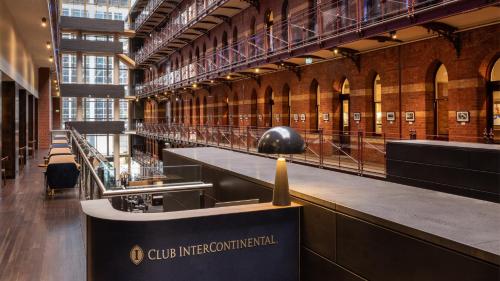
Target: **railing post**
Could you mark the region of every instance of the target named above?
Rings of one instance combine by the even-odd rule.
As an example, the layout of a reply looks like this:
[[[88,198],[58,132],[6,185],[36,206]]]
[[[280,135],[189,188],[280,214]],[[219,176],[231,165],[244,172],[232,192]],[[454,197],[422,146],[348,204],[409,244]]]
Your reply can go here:
[[[232,126],[230,128],[229,126],[230,133],[231,131],[230,138],[230,142],[231,150],[235,150],[233,148],[234,138],[234,134]]]
[[[324,157],[323,140],[323,130],[321,127],[319,130],[319,138],[320,152],[319,167],[322,168],[323,166]]]
[[[250,149],[250,133],[248,125],[246,128],[246,147],[248,153]]]

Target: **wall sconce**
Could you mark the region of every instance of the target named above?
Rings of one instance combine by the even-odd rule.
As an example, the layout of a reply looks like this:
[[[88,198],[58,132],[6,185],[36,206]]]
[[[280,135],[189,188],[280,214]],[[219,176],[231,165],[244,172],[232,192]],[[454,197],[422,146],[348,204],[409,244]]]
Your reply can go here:
[[[41,26],[43,27],[47,27],[47,20],[44,16],[41,20]]]
[[[268,154],[279,154],[276,164],[275,185],[273,191],[273,205],[278,206],[287,206],[291,204],[291,200],[289,190],[287,170],[286,163],[286,159],[280,155],[287,154],[300,154],[304,152],[306,147],[303,138],[292,128],[285,126],[280,126],[269,129],[265,132],[260,139],[258,145],[258,152]]]

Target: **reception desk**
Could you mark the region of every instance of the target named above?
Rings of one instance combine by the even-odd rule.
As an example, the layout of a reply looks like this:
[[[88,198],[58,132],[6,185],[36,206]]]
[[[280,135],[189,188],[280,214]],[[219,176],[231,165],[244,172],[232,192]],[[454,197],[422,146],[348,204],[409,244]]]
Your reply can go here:
[[[87,280],[98,281],[148,280],[205,281],[209,280],[226,281],[251,281],[255,280],[270,281],[299,281],[300,206],[296,204],[288,207],[278,207],[265,203],[159,213],[132,213],[119,211],[113,208],[107,199],[82,201],[82,208],[85,216],[87,260]]]

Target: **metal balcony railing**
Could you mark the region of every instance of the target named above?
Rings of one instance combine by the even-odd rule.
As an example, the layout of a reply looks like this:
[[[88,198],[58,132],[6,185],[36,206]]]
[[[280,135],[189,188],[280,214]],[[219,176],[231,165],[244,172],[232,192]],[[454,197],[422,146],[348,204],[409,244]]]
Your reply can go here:
[[[211,0],[195,1],[193,0],[182,9],[174,11],[166,25],[159,31],[151,33],[151,37],[146,39],[143,47],[135,53],[135,60],[137,64],[141,64],[157,51],[175,39],[187,29],[191,27],[199,21],[201,17],[206,15],[210,11],[230,1],[228,0]],[[152,12],[152,6],[158,7],[164,0],[152,0],[143,11],[136,21],[136,30]],[[151,5],[150,9],[147,8]]]
[[[255,62],[264,61],[271,57],[286,54],[301,48],[354,32],[359,32],[363,29],[386,23],[392,20],[409,17],[422,11],[444,6],[459,0],[397,0],[373,1],[374,4],[369,6],[363,1],[324,0],[318,2],[317,7],[297,11],[289,15],[286,20],[274,24],[249,36],[244,37],[230,45],[215,50],[205,54],[190,63],[181,66],[177,69],[167,68],[166,74],[162,75],[135,87],[136,95],[140,97],[188,86],[207,79],[216,73],[220,75],[225,72],[229,72],[238,67],[243,67]],[[136,60],[145,61],[157,51],[167,44],[180,32],[196,21],[196,17],[186,17],[182,20],[174,19],[172,23],[160,32],[152,34],[152,37],[136,55]],[[217,4],[221,1],[212,1],[211,5]],[[195,8],[194,13],[199,12],[199,8]]]

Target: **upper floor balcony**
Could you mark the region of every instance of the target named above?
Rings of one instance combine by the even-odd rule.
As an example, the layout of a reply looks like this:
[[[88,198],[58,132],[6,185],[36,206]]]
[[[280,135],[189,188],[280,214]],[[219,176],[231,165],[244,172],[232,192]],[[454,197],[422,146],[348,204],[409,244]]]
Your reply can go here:
[[[135,53],[135,62],[143,66],[157,62],[173,52],[183,47],[190,42],[203,35],[207,32],[235,15],[250,6],[248,2],[236,0],[207,0],[201,1],[189,0],[183,8],[180,8],[171,14],[170,19],[162,29],[158,31],[154,31],[150,34],[150,38],[146,38],[144,46]],[[150,2],[159,2],[160,0]]]
[[[136,32],[137,36],[144,36],[152,31],[157,26],[164,21],[166,15],[170,14],[183,0],[151,0],[145,4],[145,1],[139,1],[136,3],[131,11],[131,16],[137,13],[139,14],[135,17],[132,16],[133,20],[132,27]]]
[[[342,56],[349,57],[359,66],[359,52],[427,38],[433,34],[448,35],[449,40],[454,39],[455,25],[465,28],[497,20],[496,9],[493,2],[486,0],[452,0],[380,1],[378,5],[367,7],[363,1],[351,1],[327,0],[312,9],[306,9],[294,12],[285,20],[276,23],[251,35],[241,38],[233,44],[216,49],[180,66],[176,69],[168,68],[165,74],[136,87],[136,96],[146,96],[166,91],[182,88],[195,88],[204,84],[209,85],[222,81],[226,82],[249,77],[254,78],[263,73],[288,69],[297,71],[297,67],[301,65]],[[443,20],[432,24],[428,24],[436,20]],[[456,46],[458,56],[460,48]]]

